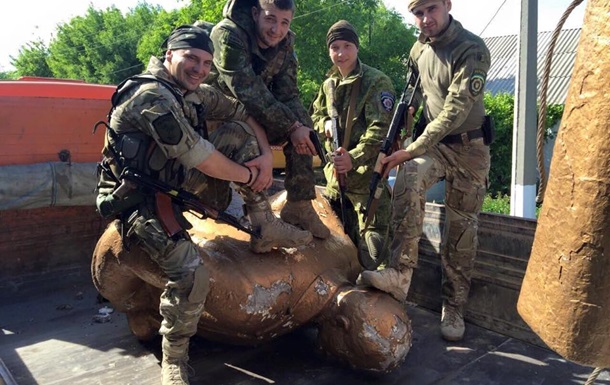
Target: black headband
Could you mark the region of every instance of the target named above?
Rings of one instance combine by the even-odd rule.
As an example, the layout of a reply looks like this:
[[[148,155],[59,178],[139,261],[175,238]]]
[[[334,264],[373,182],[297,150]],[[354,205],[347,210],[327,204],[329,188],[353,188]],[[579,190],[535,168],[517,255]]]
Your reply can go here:
[[[191,25],[181,25],[172,31],[168,38],[163,43],[162,48],[173,49],[183,49],[194,48],[201,49],[210,53],[212,55],[214,51],[212,42],[207,31],[199,27]]]

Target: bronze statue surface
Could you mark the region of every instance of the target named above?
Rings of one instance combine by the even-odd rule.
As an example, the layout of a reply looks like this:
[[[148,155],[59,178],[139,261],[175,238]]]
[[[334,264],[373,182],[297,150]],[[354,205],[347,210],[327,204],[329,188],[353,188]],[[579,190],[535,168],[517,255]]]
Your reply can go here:
[[[206,299],[205,310],[199,322],[197,334],[208,339],[240,345],[258,345],[307,324],[317,325],[320,348],[355,368],[376,371],[390,371],[404,360],[411,346],[411,325],[404,306],[387,294],[368,288],[356,286],[355,281],[360,271],[354,244],[343,232],[340,222],[318,190],[314,206],[323,221],[331,230],[331,236],[325,240],[314,239],[309,245],[294,249],[277,249],[265,254],[254,254],[248,250],[249,235],[224,224],[189,216],[193,229],[189,232],[194,242],[199,246],[204,263],[210,273],[210,291]],[[143,340],[150,339],[157,333],[161,320],[158,309],[160,295],[166,281],[162,272],[143,250],[135,245],[125,250],[115,222],[111,223],[100,239],[94,252],[92,263],[92,277],[97,290],[119,311],[126,313],[130,328],[136,337]],[[271,200],[274,211],[278,213],[285,201],[285,192],[274,195]]]

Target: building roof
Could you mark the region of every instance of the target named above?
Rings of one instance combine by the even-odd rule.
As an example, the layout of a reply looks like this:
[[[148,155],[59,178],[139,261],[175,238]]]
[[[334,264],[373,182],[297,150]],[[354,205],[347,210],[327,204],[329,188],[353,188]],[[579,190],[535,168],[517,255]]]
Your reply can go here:
[[[519,35],[506,35],[508,36],[488,37],[483,39],[490,51],[491,57],[491,66],[487,79],[486,90],[493,94],[502,93],[515,93],[515,82],[519,60],[517,43]],[[564,104],[568,90],[581,31],[581,28],[561,30],[554,48],[554,53],[547,90],[547,104]],[[538,83],[537,90],[539,99],[547,52],[553,35],[552,31],[538,32],[537,50],[538,54],[537,71]]]

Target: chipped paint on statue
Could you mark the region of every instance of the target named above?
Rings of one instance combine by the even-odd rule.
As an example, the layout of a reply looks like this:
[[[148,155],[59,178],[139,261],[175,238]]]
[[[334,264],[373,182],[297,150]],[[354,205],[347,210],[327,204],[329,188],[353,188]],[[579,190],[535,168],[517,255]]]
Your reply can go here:
[[[198,335],[212,340],[243,345],[258,345],[305,325],[317,325],[319,347],[327,354],[342,361],[355,368],[373,371],[389,371],[401,364],[411,347],[411,326],[404,306],[387,294],[373,289],[355,286],[354,282],[360,271],[355,246],[344,233],[339,220],[318,190],[314,207],[331,232],[331,237],[294,249],[277,249],[265,255],[253,254],[248,249],[249,236],[229,226],[188,216],[194,226],[190,233],[210,274],[210,290],[198,327]],[[94,253],[92,264],[93,280],[98,290],[118,310],[126,313],[130,328],[137,338],[145,340],[156,336],[161,320],[158,309],[159,297],[166,280],[157,265],[137,245],[132,245],[129,251],[125,250],[115,224],[111,224],[100,239]],[[274,211],[279,212],[287,197],[284,192],[274,196],[271,203]]]

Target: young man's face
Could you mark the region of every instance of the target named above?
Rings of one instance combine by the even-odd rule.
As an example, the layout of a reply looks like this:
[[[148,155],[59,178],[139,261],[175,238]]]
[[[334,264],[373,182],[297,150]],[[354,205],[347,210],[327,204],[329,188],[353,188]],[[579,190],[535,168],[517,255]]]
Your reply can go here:
[[[168,50],[165,56],[165,64],[176,83],[182,89],[188,91],[195,91],[208,75],[212,67],[213,59],[213,55],[204,50],[195,48],[182,49]]]
[[[329,55],[333,64],[337,66],[342,74],[346,75],[354,69],[356,65],[356,61],[358,57],[358,49],[354,43],[344,40],[334,40],[329,47]]]
[[[451,9],[451,0],[438,0],[427,2],[420,6],[413,8],[412,12],[415,17],[415,23],[424,36],[433,38],[439,35],[447,26],[450,20],[449,13]]]
[[[293,16],[293,10],[282,10],[271,4],[268,4],[259,10],[256,6],[252,8],[252,14],[255,22],[257,35],[257,42],[260,48],[267,48],[276,46],[285,38],[288,33]]]

